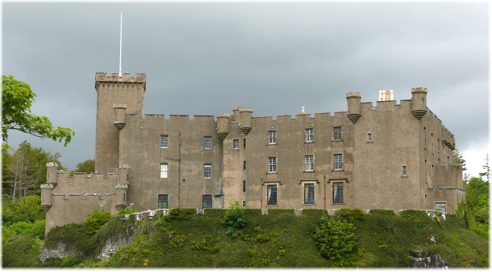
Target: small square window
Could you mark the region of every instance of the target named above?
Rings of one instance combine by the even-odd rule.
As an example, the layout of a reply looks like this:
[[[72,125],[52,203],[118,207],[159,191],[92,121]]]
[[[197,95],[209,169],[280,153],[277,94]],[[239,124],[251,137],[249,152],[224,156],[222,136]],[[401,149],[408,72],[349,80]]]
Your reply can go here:
[[[277,205],[277,185],[267,185],[267,205]]]
[[[246,207],[246,201],[241,202],[243,203],[243,207]]]
[[[314,136],[313,132],[313,128],[308,128],[306,129],[305,130],[305,142],[309,143],[312,142],[313,142]]]
[[[233,139],[233,149],[239,149],[239,139]]]
[[[333,127],[333,129],[332,140],[337,141],[343,140],[342,139],[342,127],[338,126],[337,127]]]
[[[268,157],[268,166],[267,164],[268,171],[269,173],[273,173],[277,172],[277,157]]]
[[[438,201],[436,202],[435,203],[435,211],[438,211],[442,213],[442,214],[446,214],[446,202],[442,201]]]
[[[343,183],[341,182],[334,182],[333,185],[333,203],[337,203],[339,204],[343,203],[344,199],[343,198]]]
[[[370,143],[371,142],[373,141],[373,137],[372,132],[368,132],[367,135],[367,139]]]
[[[168,148],[168,135],[161,135],[160,138],[160,148]]]
[[[203,141],[203,148],[206,149],[212,149],[212,136],[204,136]]]
[[[212,176],[212,165],[210,164],[204,164],[204,178],[206,178],[210,179]]]
[[[314,204],[314,183],[307,183],[305,184],[304,185],[304,204]]]
[[[169,207],[168,198],[168,194],[158,194],[158,209],[168,209]]]
[[[404,176],[404,177],[408,176],[408,170],[406,165],[402,166],[402,176]]]
[[[343,170],[343,158],[342,154],[334,154],[333,157],[334,158],[333,163],[334,164],[333,166],[334,170]]]
[[[269,131],[268,134],[268,144],[276,144],[277,142],[277,135],[276,131]]]
[[[160,166],[160,178],[167,178],[168,176],[168,164],[166,163],[161,163]]]
[[[305,157],[304,166],[304,170],[307,171],[314,171],[315,166],[314,155],[306,155]]]
[[[203,209],[208,208],[212,208],[212,195],[208,194],[204,195],[202,195],[202,207]]]

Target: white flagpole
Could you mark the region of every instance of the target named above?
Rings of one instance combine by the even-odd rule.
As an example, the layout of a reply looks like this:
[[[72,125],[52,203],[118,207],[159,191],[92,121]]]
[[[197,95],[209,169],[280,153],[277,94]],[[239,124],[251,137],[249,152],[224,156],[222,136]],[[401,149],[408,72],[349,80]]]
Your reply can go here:
[[[119,77],[122,77],[122,11],[120,14],[120,42],[119,59]]]

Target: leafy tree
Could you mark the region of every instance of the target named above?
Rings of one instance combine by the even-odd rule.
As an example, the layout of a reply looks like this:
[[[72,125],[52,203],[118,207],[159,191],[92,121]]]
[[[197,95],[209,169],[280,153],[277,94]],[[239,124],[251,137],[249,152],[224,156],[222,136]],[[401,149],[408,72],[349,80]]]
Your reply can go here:
[[[352,223],[344,221],[335,220],[327,216],[322,216],[320,227],[315,230],[314,238],[322,256],[332,261],[337,266],[342,266],[346,264],[346,260],[350,255],[356,244],[355,228]]]
[[[21,81],[16,80],[12,75],[7,76],[3,75],[2,80],[2,138],[5,143],[8,138],[8,130],[17,130],[41,138],[49,138],[53,140],[61,142],[63,141],[65,146],[70,142],[75,133],[71,128],[58,127],[54,128],[48,117],[42,116],[37,116],[31,113],[31,107],[35,99],[36,95],[31,89],[29,85]]]
[[[82,172],[93,173],[95,170],[95,160],[91,159],[84,161],[78,164],[77,165],[77,169],[73,172]]]
[[[4,193],[8,193],[13,201],[18,197],[39,193],[41,184],[46,182],[46,174],[47,170],[46,165],[49,162],[56,162],[60,169],[62,167],[59,161],[60,155],[59,153],[52,154],[41,149],[32,147],[30,143],[24,140],[12,154],[4,153],[3,156],[8,159],[4,163],[3,168],[2,185]]]
[[[24,197],[19,198],[17,201],[13,202],[9,199],[9,197],[4,195],[2,201],[2,222],[4,226],[13,224],[17,222],[25,222],[32,223],[37,220],[41,220],[45,218],[45,211],[41,208],[40,203],[40,195],[32,195]]]
[[[41,265],[38,259],[42,244],[40,240],[25,236],[20,235],[15,237],[8,243],[2,245],[2,267],[38,267]]]
[[[461,165],[463,170],[465,171],[466,169],[466,162],[461,153],[456,150],[458,149],[454,149],[452,152],[452,163],[455,165]]]
[[[465,184],[466,198],[465,206],[461,203],[457,212],[457,215],[464,219],[465,225],[471,230],[488,239],[489,233],[489,183],[482,180],[482,178],[473,177]]]
[[[95,234],[99,229],[111,219],[111,217],[110,213],[103,211],[99,211],[95,210],[93,211],[87,215],[86,219],[87,223],[87,232],[90,236],[91,235]]]

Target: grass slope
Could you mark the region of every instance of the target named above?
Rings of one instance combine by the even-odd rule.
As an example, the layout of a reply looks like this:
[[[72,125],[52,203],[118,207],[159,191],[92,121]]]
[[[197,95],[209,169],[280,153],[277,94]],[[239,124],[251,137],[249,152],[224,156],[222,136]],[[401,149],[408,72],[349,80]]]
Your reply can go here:
[[[320,210],[304,210],[303,216],[296,216],[292,210],[270,210],[269,215],[262,215],[260,210],[245,210],[247,224],[237,239],[226,235],[224,220],[225,210],[208,209],[203,216],[185,210],[172,216],[163,217],[159,216],[152,220],[145,220],[135,223],[112,220],[94,235],[99,239],[92,239],[94,249],[100,247],[102,241],[118,233],[120,228],[128,235],[129,225],[136,224],[135,237],[129,245],[122,247],[108,261],[96,261],[89,255],[78,257],[86,259],[78,266],[89,267],[329,267],[334,265],[321,256],[312,236],[324,211]],[[375,211],[370,214],[344,218],[356,226],[357,246],[346,262],[349,267],[407,267],[411,265],[410,251],[417,250],[439,253],[453,267],[488,267],[488,241],[463,226],[461,221],[450,215],[444,222],[427,217],[423,212],[408,211],[399,216],[387,211]],[[60,235],[50,234],[47,239],[47,244],[53,245],[62,240]],[[431,235],[435,237],[435,243],[430,240]],[[89,252],[84,248],[83,252]]]

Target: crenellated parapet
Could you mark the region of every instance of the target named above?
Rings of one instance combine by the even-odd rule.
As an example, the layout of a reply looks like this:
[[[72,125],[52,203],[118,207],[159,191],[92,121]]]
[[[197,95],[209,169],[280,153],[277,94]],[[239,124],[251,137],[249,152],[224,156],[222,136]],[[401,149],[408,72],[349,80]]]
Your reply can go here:
[[[146,73],[136,73],[134,76],[130,73],[123,73],[120,78],[118,73],[113,73],[109,75],[105,72],[96,72],[95,81],[95,88],[103,87],[107,87],[124,84],[131,85],[143,85],[144,91],[146,87]]]

